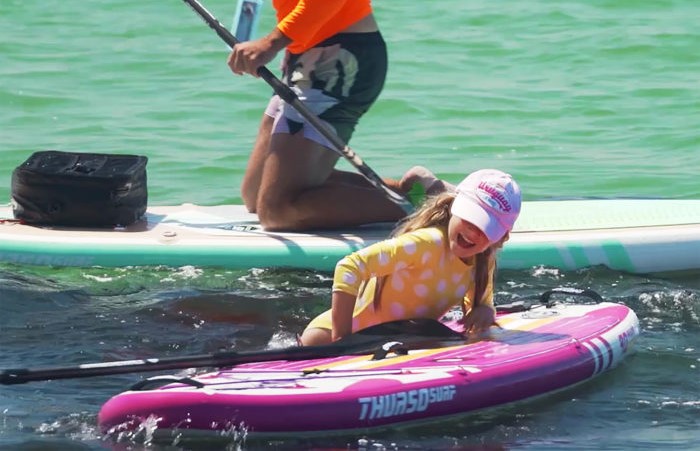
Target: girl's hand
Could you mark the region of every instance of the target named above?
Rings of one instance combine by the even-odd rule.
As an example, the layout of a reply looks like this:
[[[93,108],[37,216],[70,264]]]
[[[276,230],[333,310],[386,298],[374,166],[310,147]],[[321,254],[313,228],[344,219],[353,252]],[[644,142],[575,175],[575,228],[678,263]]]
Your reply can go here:
[[[480,333],[485,331],[495,324],[495,310],[492,306],[482,304],[477,306],[469,311],[467,315],[464,317],[463,321],[465,329],[465,334]]]

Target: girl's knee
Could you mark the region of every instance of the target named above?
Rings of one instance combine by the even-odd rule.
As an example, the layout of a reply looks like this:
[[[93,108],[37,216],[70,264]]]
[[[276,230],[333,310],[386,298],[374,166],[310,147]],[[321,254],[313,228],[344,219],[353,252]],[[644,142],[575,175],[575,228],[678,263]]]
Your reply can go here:
[[[300,337],[300,341],[302,346],[314,346],[321,345],[330,344],[332,340],[331,337],[331,331],[327,329],[317,328],[309,328],[304,331]]]

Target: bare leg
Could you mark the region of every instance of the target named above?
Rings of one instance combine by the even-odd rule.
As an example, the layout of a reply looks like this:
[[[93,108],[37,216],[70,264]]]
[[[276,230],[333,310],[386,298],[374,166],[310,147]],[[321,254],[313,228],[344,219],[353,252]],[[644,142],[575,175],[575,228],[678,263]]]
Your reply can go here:
[[[301,344],[304,346],[312,346],[329,344],[332,342],[331,335],[331,331],[327,329],[319,328],[310,328],[305,330],[300,338]]]
[[[241,187],[241,194],[245,205],[250,213],[257,213],[257,205],[258,193],[262,177],[264,164],[269,152],[269,147],[271,134],[274,118],[267,115],[263,114],[255,144],[249,159]]]
[[[410,191],[412,186],[417,183],[422,185],[428,195],[434,195],[448,190],[455,191],[457,187],[447,182],[439,179],[430,171],[426,168],[421,166],[414,166],[407,171],[400,180],[388,178],[383,179],[384,183],[393,190],[400,194],[404,194]],[[328,180],[334,182],[352,184],[369,188],[373,186],[365,177],[358,173],[354,173],[336,170],[334,170]]]
[[[341,183],[353,185],[366,188],[372,188],[373,186],[362,174],[349,172],[346,171],[334,170],[329,177],[328,182]],[[384,178],[383,180],[386,185],[393,190],[404,195],[405,192],[399,180],[388,178]]]
[[[402,217],[404,212],[400,211],[378,216],[370,211],[362,213],[366,208],[372,208],[376,211],[382,211],[386,208],[393,210],[396,206],[385,198],[385,193],[377,189],[361,174],[333,169],[338,157],[335,153],[298,135],[279,134],[272,138],[271,131],[275,119],[263,113],[255,144],[248,162],[241,188],[242,198],[248,210],[253,213],[259,213],[260,191],[263,180],[275,165],[267,162],[272,153],[270,146],[273,138],[281,155],[277,161],[278,168],[285,168],[280,175],[269,175],[280,182],[269,187],[271,201],[263,201],[271,207],[260,214],[263,226],[270,229],[297,230],[311,228],[326,228],[380,221],[392,221]],[[344,214],[348,219],[337,218],[335,222],[328,222],[327,216],[333,213],[322,208],[311,214],[293,211],[296,198],[302,196],[306,191],[314,196],[308,196],[307,202],[313,202],[320,197],[322,202],[325,197],[322,193],[336,193],[343,198],[330,201],[337,203],[345,203]],[[385,183],[393,189],[402,192],[399,180],[385,179]],[[354,215],[348,202],[358,206],[360,215]],[[274,204],[277,197],[286,202],[286,208]],[[357,200],[349,198],[359,196]]]
[[[355,188],[371,198],[380,198],[379,202],[383,202],[384,193],[375,189],[367,179],[360,174],[332,169],[325,182],[321,181],[327,170],[327,166],[336,162],[338,158],[334,153],[310,141],[303,139],[304,146],[316,148],[310,152],[318,153],[317,159],[324,160],[317,164],[308,159],[301,156],[301,151],[293,148],[287,148],[285,152],[293,155],[288,156],[304,167],[294,170],[303,172],[314,171],[318,173],[310,173],[306,180],[300,179],[297,186],[314,186],[318,187],[324,184],[335,187],[342,191],[351,190]],[[253,213],[257,213],[259,209],[258,204],[259,193],[267,159],[270,155],[271,130],[275,119],[264,114],[261,121],[255,144],[247,165],[241,188],[242,198],[248,210]],[[393,189],[399,189],[398,181],[390,179],[384,181]],[[291,135],[279,134],[282,142],[290,141]],[[321,224],[310,226],[320,228],[333,226],[325,226]],[[283,224],[280,228],[287,228]]]
[[[323,228],[333,228],[385,221],[395,221],[405,216],[405,212],[397,205],[387,198],[383,191],[376,188],[337,182],[340,170],[335,173],[335,181],[330,178],[339,155],[312,141],[305,139],[301,133],[293,134],[276,134],[271,137],[269,151],[264,163],[257,202],[257,211],[261,223],[267,230],[303,230]]]
[[[417,183],[422,185],[427,195],[435,195],[447,191],[456,191],[456,187],[449,183],[439,179],[430,171],[424,167],[420,166],[414,166],[407,171],[398,183],[399,190],[405,192],[409,191],[412,185]]]

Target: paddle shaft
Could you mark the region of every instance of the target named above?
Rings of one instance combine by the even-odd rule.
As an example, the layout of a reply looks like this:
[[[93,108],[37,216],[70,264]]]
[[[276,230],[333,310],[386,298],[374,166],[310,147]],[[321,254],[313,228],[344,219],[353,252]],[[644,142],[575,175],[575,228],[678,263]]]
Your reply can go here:
[[[406,197],[401,195],[390,189],[377,173],[372,170],[334,131],[329,130],[327,126],[312,112],[308,108],[289,87],[280,80],[265,66],[261,66],[257,70],[258,75],[265,80],[282,99],[293,107],[303,117],[323,136],[331,143],[335,151],[345,158],[375,187],[384,191],[388,198],[401,207],[407,213],[413,212],[413,207]],[[239,43],[238,39],[226,28],[200,3],[196,0],[183,0],[216,32],[219,37],[231,47]]]
[[[464,339],[462,335],[439,321],[428,319],[417,319],[413,320],[402,320],[379,324],[359,331],[334,343],[328,345],[301,347],[293,347],[271,350],[248,352],[224,352],[200,355],[92,363],[65,367],[7,369],[0,371],[0,385],[20,384],[35,381],[92,377],[139,372],[157,371],[203,367],[218,367],[233,366],[248,363],[283,360],[303,360],[338,356],[375,353],[389,343],[400,342],[416,345],[424,345],[432,340],[445,341],[460,341]],[[558,294],[587,297],[597,303],[603,301],[602,297],[593,290],[568,287],[559,287],[544,292],[540,297],[542,304],[550,308],[553,304],[551,297]],[[524,305],[499,306],[498,310],[513,312],[529,310],[532,306]]]
[[[203,367],[227,367],[248,363],[283,360],[304,360],[339,356],[344,355],[371,354],[382,348],[388,342],[394,342],[398,340],[416,345],[424,345],[427,341],[462,340],[463,336],[436,320],[420,319],[418,320],[402,320],[379,324],[360,331],[334,343],[326,345],[302,347],[292,347],[270,350],[247,352],[223,352],[200,355],[92,363],[65,367],[7,369],[0,371],[0,385],[20,384],[35,381],[81,378],[122,374],[137,372],[157,371]]]
[[[35,381],[79,378],[123,374],[137,372],[159,371],[200,367],[211,367],[232,366],[247,363],[265,361],[310,359],[328,356],[330,351],[326,349],[297,347],[285,349],[254,352],[226,352],[180,357],[153,358],[137,360],[104,362],[85,364],[75,366],[28,369],[8,369],[0,372],[0,384],[7,385],[19,384]],[[332,355],[337,355],[338,351],[337,347],[333,349]]]

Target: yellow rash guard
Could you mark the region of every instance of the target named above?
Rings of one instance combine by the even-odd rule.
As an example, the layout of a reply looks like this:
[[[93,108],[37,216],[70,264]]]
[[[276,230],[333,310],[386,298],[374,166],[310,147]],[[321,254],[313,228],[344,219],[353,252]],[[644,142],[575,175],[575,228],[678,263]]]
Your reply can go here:
[[[333,291],[341,291],[357,297],[353,315],[352,332],[360,330],[375,324],[401,319],[424,318],[439,318],[452,308],[464,302],[468,311],[474,293],[475,257],[466,263],[451,253],[445,232],[438,228],[424,228],[374,244],[345,257],[337,264],[334,276]],[[330,309],[311,321],[307,328],[332,328]],[[495,267],[494,261],[489,269],[489,280],[485,293],[484,303],[493,306],[493,274]],[[375,310],[373,303],[376,280],[386,275],[381,292],[379,309]]]
[[[278,28],[282,33],[293,41],[286,48],[292,53],[299,54],[352,25],[372,12],[370,0],[273,0],[273,6],[277,13]]]

